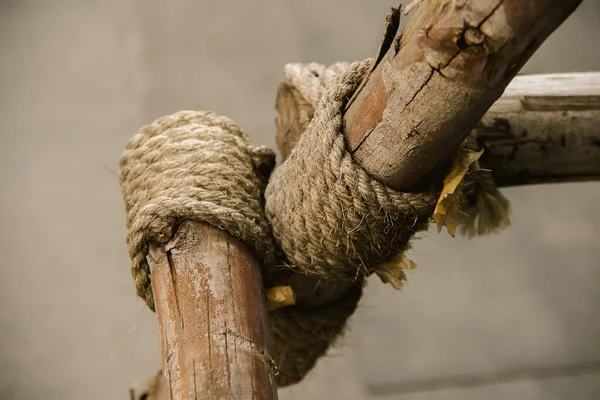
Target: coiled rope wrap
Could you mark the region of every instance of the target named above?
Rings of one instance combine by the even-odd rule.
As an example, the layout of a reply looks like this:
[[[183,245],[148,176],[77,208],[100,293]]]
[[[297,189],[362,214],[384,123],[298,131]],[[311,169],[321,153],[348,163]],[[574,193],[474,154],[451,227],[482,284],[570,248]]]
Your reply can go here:
[[[378,267],[406,249],[410,238],[418,231],[425,229],[437,202],[437,194],[434,189],[423,193],[403,193],[395,191],[373,179],[359,166],[353,162],[352,156],[346,149],[342,128],[342,111],[371,65],[371,59],[351,65],[333,81],[323,93],[314,115],[289,157],[272,175],[265,193],[267,217],[271,223],[275,237],[294,269],[329,280],[346,281],[356,281],[378,271]],[[398,280],[404,280],[403,270],[397,268]]]

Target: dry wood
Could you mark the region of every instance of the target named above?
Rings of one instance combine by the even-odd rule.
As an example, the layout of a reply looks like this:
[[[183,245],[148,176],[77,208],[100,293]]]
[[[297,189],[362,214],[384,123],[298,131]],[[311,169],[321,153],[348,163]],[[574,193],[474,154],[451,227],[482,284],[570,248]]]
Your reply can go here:
[[[600,179],[600,72],[578,73],[517,76],[510,84],[503,95],[487,112],[474,130],[478,141],[485,149],[481,162],[486,168],[490,168],[498,185],[507,186],[536,183],[565,182]]]
[[[509,82],[544,40],[577,7],[581,0],[480,0],[476,1],[456,0],[428,0],[423,2],[396,40],[384,40],[379,62],[349,104],[344,117],[344,131],[348,147],[359,164],[373,177],[396,189],[408,190],[436,175],[447,162],[463,140],[488,109],[500,96]]]
[[[277,398],[274,376],[275,366],[269,354],[267,318],[264,303],[260,269],[252,250],[226,232],[205,224],[187,221],[182,223],[173,239],[164,246],[153,246],[148,257],[161,341],[163,368],[170,399],[260,399],[269,400]]]

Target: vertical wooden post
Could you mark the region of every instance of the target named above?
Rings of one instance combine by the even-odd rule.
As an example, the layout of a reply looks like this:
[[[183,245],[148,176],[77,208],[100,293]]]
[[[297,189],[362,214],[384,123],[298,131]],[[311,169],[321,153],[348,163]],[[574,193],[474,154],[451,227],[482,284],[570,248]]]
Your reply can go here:
[[[148,260],[151,270],[151,279],[159,325],[164,374],[170,400],[197,399],[255,399],[270,400],[277,399],[276,384],[274,378],[275,366],[269,354],[267,317],[263,297],[260,268],[253,251],[246,245],[224,231],[203,223],[185,221],[180,226],[173,239],[165,245],[151,247]]]

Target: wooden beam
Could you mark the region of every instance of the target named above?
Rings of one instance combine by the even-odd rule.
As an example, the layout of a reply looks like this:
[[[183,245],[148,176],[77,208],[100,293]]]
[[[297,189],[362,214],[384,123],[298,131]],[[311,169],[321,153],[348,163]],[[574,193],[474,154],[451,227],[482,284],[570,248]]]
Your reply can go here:
[[[419,7],[399,36],[393,40],[385,40],[376,65],[348,106],[344,116],[344,132],[348,147],[355,159],[370,175],[389,186],[399,190],[410,190],[439,176],[441,170],[470,131],[502,93],[510,81],[545,39],[575,10],[582,0],[425,0]]]
[[[478,142],[485,150],[481,160],[483,167],[491,169],[498,186],[509,186],[540,183],[571,182],[600,179],[600,72],[516,76],[502,96],[487,112],[473,130]]]
[[[174,237],[165,245],[151,247],[148,258],[162,349],[163,371],[168,395],[170,400],[197,399],[277,399],[276,385],[274,377],[275,366],[269,354],[268,325],[264,302],[260,269],[253,252],[249,247],[226,232],[202,223],[185,221],[180,226]],[[158,387],[161,380],[156,380]]]

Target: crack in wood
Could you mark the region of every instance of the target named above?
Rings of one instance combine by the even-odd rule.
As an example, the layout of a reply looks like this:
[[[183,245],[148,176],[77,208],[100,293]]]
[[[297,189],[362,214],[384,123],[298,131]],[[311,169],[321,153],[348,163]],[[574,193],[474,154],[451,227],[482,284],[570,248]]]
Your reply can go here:
[[[238,339],[256,356],[260,359],[270,368],[274,375],[276,375],[279,373],[275,362],[267,352],[261,349],[250,339],[228,328],[225,330],[218,333],[226,337],[231,336]]]
[[[211,341],[212,343],[211,335],[211,331],[210,326],[211,322],[210,315],[210,297],[208,293],[207,292],[206,299],[206,303],[207,319],[206,317],[207,325],[208,348],[209,358],[209,366],[212,371],[212,350]]]
[[[180,300],[178,294],[178,288],[176,276],[176,270],[172,255],[171,250],[167,250],[166,253],[169,270],[169,275],[171,279],[171,283],[173,287],[174,294],[176,306],[177,307],[176,312],[179,316],[182,330],[184,329],[184,317],[180,310]]]
[[[168,378],[168,384],[169,388],[170,400],[175,399],[173,388],[172,380],[171,375],[171,371],[169,370],[167,370]]]
[[[230,239],[231,238],[227,237],[227,260],[229,279],[229,286],[232,291],[234,290],[233,275],[232,276],[231,246]],[[237,321],[236,312],[236,299],[237,298],[233,297],[231,302],[232,308],[232,318],[235,325]],[[236,341],[233,341],[234,354],[234,358],[237,363],[237,346]]]
[[[194,383],[194,399],[197,400],[197,392],[198,392],[197,388],[197,384],[196,365],[196,361],[194,357],[192,360],[193,373]]]
[[[232,384],[231,379],[231,373],[230,364],[231,360],[229,359],[228,342],[228,338],[226,334],[225,336],[225,356],[226,364],[227,376],[228,386],[231,391]],[[227,325],[225,322],[225,329],[227,332]]]

